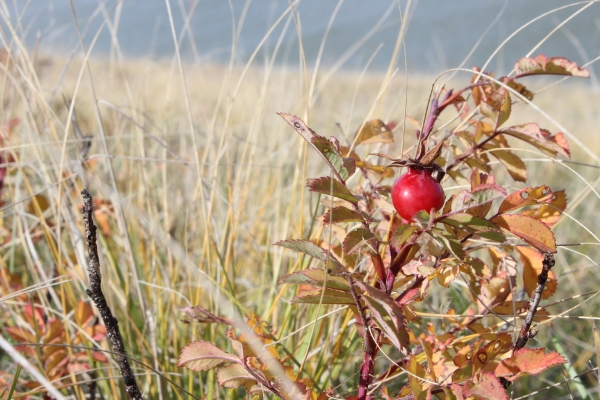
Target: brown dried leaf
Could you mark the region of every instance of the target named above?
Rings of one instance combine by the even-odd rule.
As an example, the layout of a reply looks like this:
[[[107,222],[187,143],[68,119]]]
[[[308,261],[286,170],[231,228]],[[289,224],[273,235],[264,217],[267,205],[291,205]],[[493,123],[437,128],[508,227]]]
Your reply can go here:
[[[240,364],[241,360],[235,356],[225,352],[219,349],[211,343],[204,341],[194,341],[185,346],[181,351],[177,366],[187,368],[197,372],[210,370],[222,364],[231,362]]]
[[[241,386],[245,386],[249,390],[257,382],[255,378],[241,365],[237,364],[232,364],[218,368],[216,375],[219,385],[228,388],[237,388]]]
[[[391,130],[384,122],[379,119],[375,119],[366,122],[359,127],[356,132],[354,142],[358,144],[385,143],[389,143],[393,142],[393,136]]]
[[[544,256],[539,252],[528,247],[519,246],[516,248],[519,253],[523,264],[523,279],[524,287],[529,297],[532,297],[538,283],[538,275],[542,272]],[[548,274],[548,279],[541,296],[542,299],[546,299],[553,295],[557,288],[558,284],[554,271],[550,270]]]

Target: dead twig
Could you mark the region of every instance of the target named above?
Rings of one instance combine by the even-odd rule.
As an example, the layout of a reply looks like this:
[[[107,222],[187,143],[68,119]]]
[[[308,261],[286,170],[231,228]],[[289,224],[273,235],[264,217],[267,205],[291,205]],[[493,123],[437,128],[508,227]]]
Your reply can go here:
[[[114,351],[117,355],[115,357],[123,377],[126,391],[132,400],[144,400],[128,361],[124,345],[118,324],[118,320],[114,317],[101,290],[101,280],[99,259],[97,246],[96,227],[92,220],[93,208],[92,197],[85,188],[81,193],[84,203],[82,211],[84,223],[86,238],[88,246],[88,268],[90,288],[85,290],[96,306],[104,323]]]
[[[553,254],[546,253],[544,258],[542,270],[538,277],[538,283],[533,296],[530,301],[529,309],[526,315],[525,321],[522,327],[514,347],[515,350],[523,348],[526,344],[529,338],[533,337],[537,334],[537,330],[531,329],[531,325],[534,319],[536,311],[541,300],[541,296],[547,281],[549,272],[555,263]]]

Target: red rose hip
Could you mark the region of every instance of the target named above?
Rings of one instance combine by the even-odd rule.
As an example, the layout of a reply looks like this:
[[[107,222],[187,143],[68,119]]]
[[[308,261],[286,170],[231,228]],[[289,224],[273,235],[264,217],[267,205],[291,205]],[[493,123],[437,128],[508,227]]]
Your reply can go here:
[[[418,211],[424,210],[428,212],[432,209],[438,210],[444,205],[445,196],[441,186],[431,175],[430,171],[409,168],[409,171],[405,174],[400,176],[393,185],[391,194],[394,207],[400,216],[409,222]]]

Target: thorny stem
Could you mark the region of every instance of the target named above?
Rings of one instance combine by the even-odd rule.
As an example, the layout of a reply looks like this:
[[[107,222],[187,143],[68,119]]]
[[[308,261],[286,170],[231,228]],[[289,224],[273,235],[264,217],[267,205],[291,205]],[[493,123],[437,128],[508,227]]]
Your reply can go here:
[[[132,400],[144,400],[128,361],[123,341],[118,324],[118,320],[114,317],[102,292],[101,283],[100,267],[97,246],[96,227],[92,220],[93,208],[92,197],[85,188],[81,193],[84,203],[82,211],[86,237],[88,248],[88,268],[90,288],[85,290],[96,306],[104,323],[115,354],[115,358],[119,366],[124,382],[126,391]]]

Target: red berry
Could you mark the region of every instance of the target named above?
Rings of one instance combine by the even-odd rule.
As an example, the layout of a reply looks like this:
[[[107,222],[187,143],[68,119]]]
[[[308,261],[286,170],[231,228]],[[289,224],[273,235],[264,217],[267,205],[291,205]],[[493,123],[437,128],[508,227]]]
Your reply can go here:
[[[397,179],[393,186],[391,194],[394,207],[400,216],[409,222],[418,211],[424,210],[428,212],[433,208],[438,211],[444,204],[445,196],[441,186],[431,175],[430,171],[409,168],[408,172]]]

